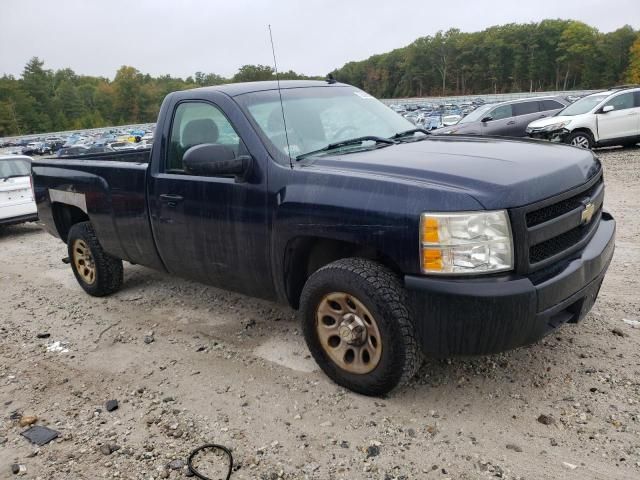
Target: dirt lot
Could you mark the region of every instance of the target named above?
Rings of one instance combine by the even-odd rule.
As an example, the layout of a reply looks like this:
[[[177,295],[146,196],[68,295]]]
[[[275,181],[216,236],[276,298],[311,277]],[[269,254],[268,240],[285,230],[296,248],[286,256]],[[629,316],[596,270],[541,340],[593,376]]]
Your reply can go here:
[[[0,479],[12,478],[11,464],[18,463],[26,466],[26,478],[46,480],[112,478],[151,479],[185,477],[182,463],[193,448],[211,440],[231,447],[237,463],[232,479],[341,479],[477,479],[493,477],[515,479],[640,479],[640,331],[622,320],[640,319],[640,148],[601,151],[608,184],[606,206],[619,221],[617,251],[597,304],[582,324],[565,326],[539,344],[501,355],[472,359],[428,360],[410,385],[383,399],[366,398],[337,387],[318,371],[307,352],[292,310],[164,275],[142,267],[126,265],[124,290],[107,299],[87,297],[76,283],[69,267],[59,260],[66,255],[65,245],[32,225],[0,228]],[[38,449],[21,436],[17,415],[37,415],[38,423],[60,431],[60,438]],[[208,472],[222,471],[222,457],[206,456]],[[104,402],[117,398],[120,408],[107,413]],[[56,344],[69,351],[54,351]]]

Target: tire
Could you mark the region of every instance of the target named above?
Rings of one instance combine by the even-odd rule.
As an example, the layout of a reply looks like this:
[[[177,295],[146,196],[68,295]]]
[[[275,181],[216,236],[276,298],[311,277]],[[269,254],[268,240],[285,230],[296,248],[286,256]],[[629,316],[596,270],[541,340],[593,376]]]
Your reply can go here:
[[[592,149],[595,143],[593,137],[589,132],[583,131],[578,131],[572,133],[565,138],[565,143],[579,148]]]
[[[300,302],[300,314],[305,340],[312,355],[319,366],[334,382],[357,393],[372,396],[384,395],[396,387],[407,383],[415,374],[422,362],[422,356],[415,337],[415,330],[407,306],[406,294],[399,278],[392,271],[380,264],[370,260],[358,258],[347,258],[328,264],[311,275],[303,289]],[[352,343],[347,342],[349,332],[357,338],[351,338]]]
[[[67,244],[70,263],[74,274],[79,284],[88,294],[98,297],[109,295],[119,290],[123,282],[123,267],[122,260],[114,257],[104,251],[97,238],[90,222],[81,222],[73,225],[69,231]]]

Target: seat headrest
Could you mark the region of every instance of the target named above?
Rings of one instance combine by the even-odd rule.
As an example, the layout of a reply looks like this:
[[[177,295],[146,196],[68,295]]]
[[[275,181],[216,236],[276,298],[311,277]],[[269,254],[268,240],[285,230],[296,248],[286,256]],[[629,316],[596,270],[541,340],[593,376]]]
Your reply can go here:
[[[186,124],[182,134],[182,146],[186,148],[205,143],[216,143],[219,136],[219,132],[215,122],[211,119],[196,119],[190,121]]]

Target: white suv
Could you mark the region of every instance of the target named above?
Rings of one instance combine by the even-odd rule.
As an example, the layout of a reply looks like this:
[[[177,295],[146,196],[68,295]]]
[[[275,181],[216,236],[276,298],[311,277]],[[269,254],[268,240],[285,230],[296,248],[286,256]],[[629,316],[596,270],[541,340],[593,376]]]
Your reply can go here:
[[[26,156],[11,155],[9,156],[0,156],[0,225],[8,225],[26,222],[35,221],[38,219],[37,207],[34,198],[34,193],[32,187],[30,172],[31,166],[31,158]]]
[[[578,147],[585,148],[614,145],[634,145],[640,141],[640,85],[631,87],[619,87],[603,92],[596,93],[582,98],[559,112],[555,116],[534,121],[527,126],[526,133],[533,138],[541,138],[558,142],[564,142]]]

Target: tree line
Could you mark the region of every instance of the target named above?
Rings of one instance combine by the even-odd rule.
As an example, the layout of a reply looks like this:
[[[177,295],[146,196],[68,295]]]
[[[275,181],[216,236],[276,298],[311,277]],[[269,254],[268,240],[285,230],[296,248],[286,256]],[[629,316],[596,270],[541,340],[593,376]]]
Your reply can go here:
[[[417,39],[408,46],[371,57],[362,61],[350,62],[332,72],[338,80],[355,85],[380,98],[388,98],[439,95],[463,95],[470,94],[605,88],[624,82],[640,82],[640,32],[627,25],[606,34],[581,22],[569,20],[544,20],[538,23],[512,24],[491,27],[478,32],[467,33],[452,29]]]
[[[604,88],[622,82],[640,83],[640,32],[627,25],[606,34],[581,22],[566,20],[544,20],[538,23],[512,24],[491,27],[478,32],[467,33],[454,29],[420,38],[407,46],[357,62],[350,62],[331,72],[337,80],[357,86],[380,98],[389,98],[434,95],[456,95],[532,91]],[[275,79],[273,67],[263,65],[244,65],[230,78],[211,73],[198,72],[184,79],[165,75],[157,77],[142,73],[131,66],[121,66],[113,79],[81,75],[68,68],[57,70],[47,69],[41,59],[33,57],[25,66],[20,78],[9,75],[0,76],[0,137],[155,121],[162,99],[171,91],[235,82],[270,80]],[[281,79],[318,78],[287,71],[280,74]]]
[[[261,65],[244,65],[230,79],[213,73],[198,72],[184,79],[166,75],[155,77],[140,72],[132,66],[122,66],[117,72],[113,80],[102,77],[79,75],[69,68],[57,70],[46,69],[42,60],[34,56],[26,65],[20,78],[7,75],[0,77],[0,137],[36,133],[92,128],[105,126],[155,122],[163,98],[169,93],[174,91],[233,82],[243,82],[275,79],[273,67]],[[280,72],[280,79],[304,79],[311,78],[292,71]]]

